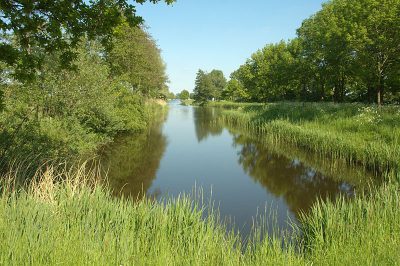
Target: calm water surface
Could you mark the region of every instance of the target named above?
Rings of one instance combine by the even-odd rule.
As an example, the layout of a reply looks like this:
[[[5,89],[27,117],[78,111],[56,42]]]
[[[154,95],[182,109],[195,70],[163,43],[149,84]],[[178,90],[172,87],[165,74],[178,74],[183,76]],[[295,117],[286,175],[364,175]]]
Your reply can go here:
[[[289,228],[288,220],[296,221],[299,211],[307,211],[317,198],[335,197],[340,194],[353,195],[360,179],[365,181],[365,174],[315,158],[292,149],[271,147],[245,135],[231,132],[226,128],[213,122],[218,114],[218,109],[180,106],[178,102],[171,102],[167,118],[155,123],[148,132],[138,135],[121,137],[103,152],[103,165],[109,170],[109,182],[115,194],[136,197],[144,192],[159,199],[176,196],[184,192],[191,193],[195,186],[202,189],[206,200],[211,196],[222,216],[234,222],[235,228],[247,234],[252,224],[253,218],[259,214],[273,215],[280,229]]]

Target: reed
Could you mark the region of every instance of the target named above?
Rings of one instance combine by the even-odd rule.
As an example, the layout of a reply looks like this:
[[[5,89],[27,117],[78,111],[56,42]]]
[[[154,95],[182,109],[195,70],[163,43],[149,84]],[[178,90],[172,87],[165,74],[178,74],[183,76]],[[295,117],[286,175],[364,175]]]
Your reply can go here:
[[[255,134],[261,135],[272,142],[276,142],[293,145],[317,154],[335,159],[345,160],[350,163],[356,163],[375,171],[384,172],[394,169],[400,169],[400,108],[396,106],[390,106],[381,108],[356,104],[301,103],[276,103],[278,104],[254,105],[245,104],[234,109],[223,111],[220,121],[232,127]]]
[[[11,173],[1,179],[0,212],[0,265],[52,265],[56,264],[77,265],[221,265],[345,265],[351,264],[370,265],[396,265],[400,260],[398,249],[400,242],[400,207],[399,187],[397,182],[392,182],[367,195],[358,195],[352,202],[342,197],[334,202],[318,202],[309,213],[302,216],[301,223],[288,238],[281,238],[277,235],[261,235],[264,231],[256,227],[254,237],[246,245],[242,245],[238,234],[227,232],[225,225],[220,222],[217,211],[207,209],[188,195],[160,202],[146,199],[135,202],[122,198],[114,198],[101,184],[94,182],[98,173],[84,167],[60,171],[52,167],[48,167],[37,173],[36,178],[25,189],[16,187]],[[394,172],[390,177],[395,180]]]

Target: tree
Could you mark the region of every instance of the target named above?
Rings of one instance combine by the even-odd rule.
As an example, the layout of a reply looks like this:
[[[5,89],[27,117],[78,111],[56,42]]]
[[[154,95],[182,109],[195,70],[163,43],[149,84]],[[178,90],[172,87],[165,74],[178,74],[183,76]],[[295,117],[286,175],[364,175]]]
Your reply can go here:
[[[208,75],[210,79],[212,84],[213,84],[212,89],[212,95],[211,95],[215,100],[219,100],[221,97],[222,92],[225,87],[227,82],[222,71],[220,70],[212,70]]]
[[[213,70],[209,73],[202,71],[204,70],[199,70],[196,77],[195,84],[194,94],[193,99],[200,104],[204,104],[211,100],[216,100],[220,99],[223,90],[226,84],[226,80],[224,76],[222,71],[218,70]]]
[[[115,36],[113,40],[113,48],[107,55],[107,59],[111,66],[112,75],[118,77],[121,82],[125,83],[130,87],[132,91],[139,92],[144,95],[150,97],[157,97],[166,86],[168,79],[165,72],[165,65],[161,57],[160,51],[155,42],[147,32],[142,28],[138,27],[132,28],[127,23],[123,23],[115,29]]]
[[[179,95],[179,99],[182,100],[186,100],[190,98],[190,94],[189,91],[185,90],[182,90],[180,94]]]
[[[292,66],[295,60],[286,42],[282,41],[280,43],[267,45],[262,49],[253,54],[246,64],[240,67],[238,71],[235,72],[230,76],[236,80],[245,88],[241,88],[245,94],[246,98],[250,98],[254,101],[272,101],[296,98],[297,92],[291,81],[292,73]]]
[[[158,92],[158,94],[157,98],[165,100],[168,100],[175,99],[175,96],[173,92],[170,92],[168,87],[166,86]]]
[[[367,82],[369,87],[375,88],[375,95],[376,101],[379,105],[383,103],[385,94],[389,84],[394,84],[389,78],[396,78],[391,74],[398,70],[400,66],[400,0],[359,0],[354,3],[351,1],[337,0],[337,5],[341,5],[342,10],[347,11],[346,15],[348,26],[348,33],[350,36],[350,40],[353,46],[358,66],[365,81]]]
[[[57,0],[53,1],[43,0],[26,1],[20,0],[2,0],[0,4],[0,60],[15,68],[15,76],[21,80],[32,79],[43,62],[44,55],[55,51],[59,51],[60,63],[64,66],[70,66],[71,62],[78,57],[75,51],[82,37],[86,36],[90,39],[100,38],[104,45],[108,44],[113,33],[113,29],[123,21],[127,21],[132,27],[142,23],[142,18],[135,15],[135,7],[124,0],[103,0],[87,1],[83,0],[65,1]],[[142,3],[147,0],[135,0],[136,3]],[[7,36],[11,33],[13,37],[11,42]],[[174,0],[165,0],[169,5]],[[154,3],[160,0],[149,0]]]
[[[213,87],[211,80],[207,74],[207,73],[200,69],[197,73],[195,83],[194,94],[193,98],[196,102],[201,104],[202,105],[207,103],[212,97],[212,85]]]
[[[297,32],[298,37],[290,41],[267,45],[253,54],[240,68],[231,75],[240,83],[253,101],[268,101],[301,99],[305,101],[322,101],[331,100],[335,102],[352,101],[366,101],[381,104],[387,99],[392,102],[399,102],[400,44],[400,0],[333,0],[323,4],[323,9],[304,21]],[[224,93],[229,96],[229,89]]]
[[[248,94],[241,83],[237,79],[233,78],[227,83],[222,93],[222,98],[226,100],[233,101],[243,102],[248,100],[249,99],[249,95]]]

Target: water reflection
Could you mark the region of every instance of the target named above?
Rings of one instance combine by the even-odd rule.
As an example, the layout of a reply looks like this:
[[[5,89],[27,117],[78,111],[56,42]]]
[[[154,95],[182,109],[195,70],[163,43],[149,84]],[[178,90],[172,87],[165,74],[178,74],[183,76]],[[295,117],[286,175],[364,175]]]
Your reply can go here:
[[[105,148],[102,157],[102,166],[108,173],[107,181],[112,189],[114,194],[137,198],[143,196],[145,192],[149,189],[155,177],[160,165],[160,161],[167,147],[167,140],[162,131],[162,126],[165,119],[161,118],[152,124],[146,132],[140,134],[121,136],[115,140],[113,144]]]
[[[234,136],[234,145],[240,147],[239,158],[239,162],[247,174],[254,180],[265,188],[269,193],[273,193],[277,197],[283,197],[291,211],[297,214],[309,210],[313,203],[319,198],[325,199],[333,197],[340,194],[352,195],[355,187],[343,181],[336,181],[323,175],[314,168],[306,166],[296,158],[292,159],[272,152],[266,146],[256,142],[242,135],[238,134]]]
[[[216,122],[216,119],[221,110],[214,108],[197,107],[193,109],[193,116],[195,127],[196,134],[198,142],[204,141],[210,136],[217,136],[222,134],[224,127],[220,124]]]
[[[208,108],[185,107],[171,104],[168,120],[161,119],[153,125],[149,131],[140,135],[121,137],[104,152],[103,167],[109,169],[109,182],[115,193],[135,197],[143,192],[159,198],[171,196],[175,197],[184,192],[191,192],[195,185],[203,188],[206,194],[212,187],[212,199],[218,207],[222,217],[230,216],[235,222],[238,228],[251,225],[254,216],[267,205],[275,207],[277,224],[281,228],[287,228],[288,216],[293,219],[301,211],[307,211],[318,198],[333,198],[340,194],[351,196],[363,186],[369,184],[365,181],[368,173],[354,166],[349,167],[344,163],[287,146],[272,145],[263,138],[258,139],[246,134],[245,130],[229,128],[218,122],[219,109]]]

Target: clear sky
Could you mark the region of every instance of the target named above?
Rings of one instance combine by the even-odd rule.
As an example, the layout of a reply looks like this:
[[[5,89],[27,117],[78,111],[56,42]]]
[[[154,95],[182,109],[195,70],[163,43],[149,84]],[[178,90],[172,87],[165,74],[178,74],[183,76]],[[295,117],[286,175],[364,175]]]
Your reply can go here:
[[[179,0],[171,6],[161,3],[155,5],[148,3],[137,6],[137,14],[144,18],[151,34],[162,51],[162,56],[167,65],[167,71],[170,81],[170,90],[175,93],[185,89],[192,91],[194,87],[194,79],[199,68],[208,71],[215,69],[221,69],[227,78],[235,70],[254,52],[269,43],[273,43],[293,38],[302,21],[320,9],[324,0],[253,0],[249,1],[241,0]]]

